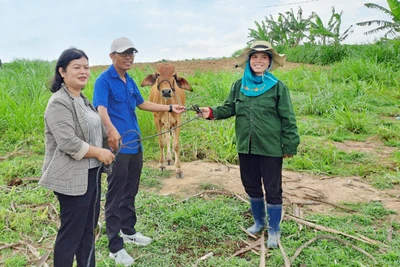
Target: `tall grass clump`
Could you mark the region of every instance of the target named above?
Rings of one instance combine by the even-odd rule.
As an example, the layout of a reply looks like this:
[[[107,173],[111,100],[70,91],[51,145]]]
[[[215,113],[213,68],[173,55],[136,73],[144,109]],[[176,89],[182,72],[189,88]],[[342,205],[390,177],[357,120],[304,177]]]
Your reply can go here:
[[[400,39],[394,39],[392,40],[383,40],[379,41],[374,44],[360,45],[347,45],[349,52],[348,58],[354,57],[373,59],[379,64],[383,64],[391,68],[398,69],[400,68]]]
[[[193,79],[198,80],[198,81],[195,85],[195,90],[203,92],[196,97],[189,95],[188,101],[199,104],[207,106],[218,105],[222,104],[228,95],[232,85],[237,79],[241,78],[240,73],[230,73],[226,72],[212,73],[210,72],[206,73],[202,73],[198,71],[193,75]]]
[[[286,161],[284,163],[285,168],[298,171],[308,171],[317,174],[347,176],[357,176],[366,177],[373,175],[385,173],[388,166],[382,165],[380,161],[367,153],[351,151],[347,152],[336,148],[335,145],[320,137],[304,136],[298,150],[299,156]]]
[[[395,68],[400,68],[400,41],[395,39],[393,40],[389,40],[379,41],[374,44],[352,45],[319,45],[305,44],[294,47],[276,46],[276,50],[287,55],[288,61],[293,62],[305,63],[319,65],[329,65],[336,62],[339,62],[345,59],[352,58],[362,58],[375,61],[380,64],[383,64]]]
[[[398,77],[398,71],[394,70],[390,67],[388,67],[384,64],[380,64],[374,59],[368,58],[359,57],[355,58],[347,58],[338,63],[334,64],[332,67],[332,75],[333,80],[348,82],[350,81],[365,81],[369,83],[374,82],[381,84],[386,84],[387,86],[391,86],[396,85]]]
[[[43,135],[43,112],[47,102],[50,93],[47,89],[50,81],[53,65],[51,62],[36,60],[27,60],[19,59],[5,65],[0,71],[0,113],[2,114],[0,122],[0,129],[4,136],[7,136],[7,143],[14,144],[21,140],[29,138],[33,136]]]
[[[372,116],[368,116],[367,112],[363,110],[359,112],[355,112],[350,110],[347,106],[342,107],[344,108],[334,110],[333,115],[333,121],[337,124],[338,128],[343,129],[355,134],[367,133],[370,128],[371,122],[375,120]]]
[[[290,48],[282,47],[283,48],[277,47],[278,51],[281,53],[287,54],[288,61],[293,62],[306,63],[310,64],[323,65],[328,65],[334,62],[340,61],[345,58],[348,54],[348,47],[341,45],[317,45],[305,44]]]
[[[382,120],[373,128],[373,132],[382,140],[385,145],[393,147],[397,147],[400,148],[400,139],[399,137],[400,127],[399,123],[397,123],[390,121]],[[400,159],[398,162],[400,165]]]

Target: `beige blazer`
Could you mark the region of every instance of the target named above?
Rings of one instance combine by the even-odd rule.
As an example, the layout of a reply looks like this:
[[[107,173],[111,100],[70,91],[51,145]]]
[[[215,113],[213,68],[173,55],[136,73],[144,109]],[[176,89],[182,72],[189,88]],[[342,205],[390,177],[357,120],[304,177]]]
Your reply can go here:
[[[89,136],[89,130],[83,113],[78,103],[70,94],[63,84],[62,87],[50,97],[44,114],[45,130],[45,153],[42,174],[39,184],[56,192],[67,195],[76,196],[85,194],[87,190],[89,161],[88,158],[83,158],[89,149],[89,144],[87,143]],[[97,112],[86,97],[81,93],[84,102]],[[107,137],[104,125],[102,125],[103,138],[105,141]]]

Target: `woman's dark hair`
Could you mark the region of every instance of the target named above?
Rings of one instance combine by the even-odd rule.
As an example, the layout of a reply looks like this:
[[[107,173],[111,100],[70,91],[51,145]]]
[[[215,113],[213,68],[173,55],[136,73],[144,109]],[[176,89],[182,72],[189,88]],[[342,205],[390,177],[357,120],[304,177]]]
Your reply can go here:
[[[76,48],[70,48],[63,51],[58,60],[55,68],[55,72],[50,89],[50,91],[54,93],[60,89],[61,85],[63,82],[63,77],[62,79],[60,72],[59,74],[59,69],[60,67],[65,71],[67,67],[72,60],[81,59],[79,58],[85,57],[89,61],[88,57],[85,52]]]

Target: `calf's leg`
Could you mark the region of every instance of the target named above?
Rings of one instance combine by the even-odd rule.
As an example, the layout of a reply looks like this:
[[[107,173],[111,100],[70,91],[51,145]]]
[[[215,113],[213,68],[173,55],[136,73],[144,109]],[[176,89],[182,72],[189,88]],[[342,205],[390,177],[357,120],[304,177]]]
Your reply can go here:
[[[180,145],[179,141],[180,129],[179,127],[172,132],[173,138],[173,146],[175,158],[175,166],[176,178],[182,178],[184,177],[183,173],[181,169],[180,158]]]

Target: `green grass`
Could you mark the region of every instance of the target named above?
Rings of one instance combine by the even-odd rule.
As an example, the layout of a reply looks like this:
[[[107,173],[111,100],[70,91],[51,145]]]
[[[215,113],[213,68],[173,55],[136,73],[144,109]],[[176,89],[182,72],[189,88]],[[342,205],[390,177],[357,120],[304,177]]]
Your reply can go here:
[[[297,156],[284,162],[284,169],[330,176],[356,176],[379,189],[398,189],[400,182],[400,137],[400,121],[394,118],[400,115],[400,69],[395,61],[385,59],[398,57],[396,44],[378,44],[374,46],[342,46],[340,51],[322,47],[294,52],[298,57],[314,58],[330,64],[323,67],[303,67],[290,70],[277,70],[274,74],[290,88],[297,118],[301,142]],[[55,62],[16,60],[4,65],[0,72],[0,232],[0,246],[23,240],[36,246],[41,254],[52,249],[57,231],[57,215],[58,203],[53,193],[39,186],[35,180],[25,181],[21,187],[6,187],[14,178],[40,177],[44,151],[44,133],[43,114],[50,92],[46,89],[54,67]],[[236,251],[245,246],[242,240],[247,238],[238,225],[247,226],[252,223],[247,204],[233,197],[214,195],[209,199],[193,198],[185,202],[172,205],[180,200],[174,196],[158,196],[157,192],[166,178],[174,174],[170,171],[164,172],[144,167],[140,192],[137,199],[138,213],[138,229],[154,238],[154,242],[147,247],[128,246],[127,251],[137,258],[136,266],[192,266],[197,259],[211,251],[215,254],[198,266],[259,266],[259,256],[249,252],[237,257],[229,257]],[[355,235],[361,234],[389,245],[386,249],[343,238],[373,255],[378,261],[378,266],[400,266],[400,252],[399,222],[392,220],[393,212],[385,209],[380,202],[365,203],[342,203],[357,212],[348,214],[336,209],[328,214],[308,213],[306,208],[306,218],[316,223]],[[181,161],[207,160],[217,162],[238,164],[233,120],[211,121],[197,119],[183,126],[181,132]],[[372,266],[370,260],[363,254],[332,240],[319,240],[307,247],[292,265],[295,266]],[[241,76],[237,73],[221,72],[198,72],[185,77],[192,85],[193,92],[187,94],[187,105],[211,106],[221,104],[225,99],[233,82]],[[282,242],[289,256],[293,255],[297,248],[320,233],[306,227],[299,232],[299,226],[292,221],[283,221]],[[0,249],[0,266],[34,266],[23,253],[18,253],[10,248]],[[99,217],[103,226],[96,246],[97,266],[114,266],[108,255],[103,216]],[[143,139],[156,133],[151,112],[137,111]],[[379,147],[372,153],[348,149],[340,149],[334,142],[375,142]],[[155,138],[143,141],[145,161],[156,161],[160,152]],[[267,266],[282,266],[284,261],[279,251],[275,249],[267,260]],[[95,80],[102,71],[92,71],[85,93],[91,100]],[[153,72],[149,66],[148,72],[134,69],[129,72],[139,84],[147,73]],[[195,112],[189,111],[181,116],[186,121],[196,117]],[[214,184],[204,183],[197,190],[208,190],[216,188]],[[106,182],[103,178],[102,208],[104,204]],[[140,88],[144,98],[148,96],[150,88]],[[387,240],[389,229],[393,230],[392,242]]]
[[[251,225],[252,221],[248,205],[236,198],[222,195],[212,195],[208,201],[201,198],[192,198],[182,203],[173,196],[162,196],[147,191],[153,187],[148,187],[143,185],[137,198],[138,230],[152,237],[154,241],[146,247],[139,247],[128,244],[125,249],[137,260],[135,266],[192,266],[197,259],[210,252],[215,255],[198,266],[259,266],[259,256],[251,252],[247,252],[237,257],[230,256],[246,245],[241,241],[249,238],[239,227]],[[3,219],[0,223],[1,229],[1,243],[12,243],[21,239],[29,242],[36,247],[42,247],[41,252],[51,249],[57,229],[56,221],[57,215],[50,205],[52,202],[58,210],[57,202],[53,194],[32,182],[23,186],[0,191],[0,214]],[[380,266],[396,266],[400,261],[400,237],[393,233],[393,239],[390,243],[387,239],[389,227],[396,233],[400,230],[400,223],[391,220],[393,212],[384,208],[380,202],[362,203],[342,203],[356,212],[350,214],[337,209],[328,215],[318,214],[307,214],[306,218],[314,223],[356,236],[360,234],[389,245],[387,249],[371,245],[342,236],[335,235],[361,248],[375,257]],[[293,267],[302,264],[309,266],[334,266],[332,262],[336,260],[336,266],[372,266],[369,259],[363,254],[336,241],[319,240],[307,247],[293,263]],[[317,235],[330,233],[316,231],[306,227],[302,231],[294,221],[282,221],[282,243],[290,258],[298,247]],[[102,226],[100,237],[96,244],[97,266],[115,266],[108,257],[107,240],[105,233],[103,213],[100,218]],[[29,266],[27,257],[23,253],[13,254],[11,249],[2,249],[0,256],[1,266]],[[279,250],[272,250],[267,262],[268,266],[283,266],[283,260]],[[157,170],[145,168],[143,175],[143,181],[156,174]],[[102,206],[104,205],[105,181],[103,179],[102,192]],[[212,189],[212,184],[204,184],[199,190]]]
[[[346,59],[365,58],[373,60],[379,64],[383,64],[390,67],[398,68],[400,63],[400,42],[398,38],[393,40],[389,40],[377,42],[375,44],[355,45],[312,45],[308,44],[295,47],[275,47],[281,53],[287,54],[288,60],[292,62],[297,62],[321,65],[329,65]]]

